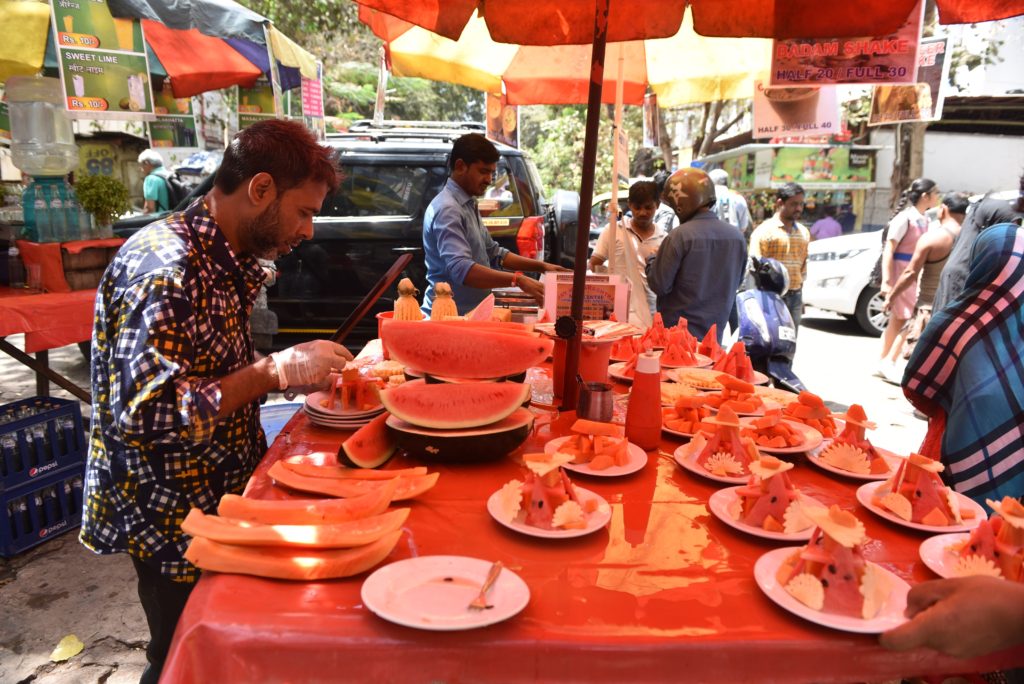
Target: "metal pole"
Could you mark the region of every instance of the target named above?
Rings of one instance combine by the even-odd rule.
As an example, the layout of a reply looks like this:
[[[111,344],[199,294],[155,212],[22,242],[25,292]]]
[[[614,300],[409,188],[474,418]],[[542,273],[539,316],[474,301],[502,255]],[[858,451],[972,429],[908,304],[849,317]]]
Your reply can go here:
[[[274,98],[275,116],[282,119],[285,115],[283,107],[282,87],[276,57],[272,47],[270,27],[266,22],[263,26],[266,45],[270,68],[270,79]]]
[[[587,251],[589,240],[589,213],[592,202],[603,82],[606,41],[607,37],[609,0],[595,0],[595,20],[591,70],[580,195],[580,208],[575,247],[574,274],[570,314],[576,325],[574,335],[567,344],[563,389],[562,408],[575,409],[578,389],[576,377],[578,371],[582,332],[583,304],[587,266]]]

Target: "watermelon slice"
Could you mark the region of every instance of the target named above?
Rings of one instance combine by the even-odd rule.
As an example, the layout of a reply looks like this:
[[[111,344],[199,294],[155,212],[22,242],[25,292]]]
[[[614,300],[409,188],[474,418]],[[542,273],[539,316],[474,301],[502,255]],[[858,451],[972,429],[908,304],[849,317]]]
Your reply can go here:
[[[338,461],[347,466],[358,468],[377,468],[385,464],[394,453],[397,447],[397,442],[385,425],[389,414],[384,412],[363,426],[343,443],[338,453]]]
[[[509,416],[522,405],[529,395],[530,388],[529,384],[508,382],[483,382],[452,384],[446,383],[435,384],[420,380],[413,380],[381,392],[381,400],[387,410],[400,419],[417,426],[438,429],[454,429],[478,427],[498,422]]]

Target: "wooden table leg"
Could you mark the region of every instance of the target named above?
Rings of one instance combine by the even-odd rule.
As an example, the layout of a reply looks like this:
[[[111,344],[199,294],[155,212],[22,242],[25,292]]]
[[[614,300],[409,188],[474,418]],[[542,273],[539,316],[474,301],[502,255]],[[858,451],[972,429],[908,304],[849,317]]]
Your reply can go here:
[[[37,369],[36,372],[36,390],[37,396],[44,397],[49,396],[49,381],[47,377]],[[38,363],[48,368],[48,350],[42,350],[35,353],[35,358]]]
[[[0,338],[0,350],[36,372],[46,377],[50,381],[64,389],[86,403],[91,403],[91,394],[50,368],[46,363],[42,363],[4,339]]]

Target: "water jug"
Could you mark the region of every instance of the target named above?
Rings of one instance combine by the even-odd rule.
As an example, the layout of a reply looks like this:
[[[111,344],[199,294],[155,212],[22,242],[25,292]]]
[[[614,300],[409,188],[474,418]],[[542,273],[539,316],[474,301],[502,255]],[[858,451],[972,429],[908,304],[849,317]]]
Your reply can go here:
[[[71,124],[64,107],[64,96],[59,79],[35,76],[29,77],[14,76],[7,80],[5,88],[9,108],[12,140],[11,149],[12,161],[22,172],[34,176],[63,176],[75,169],[79,161],[78,149],[75,144]]]

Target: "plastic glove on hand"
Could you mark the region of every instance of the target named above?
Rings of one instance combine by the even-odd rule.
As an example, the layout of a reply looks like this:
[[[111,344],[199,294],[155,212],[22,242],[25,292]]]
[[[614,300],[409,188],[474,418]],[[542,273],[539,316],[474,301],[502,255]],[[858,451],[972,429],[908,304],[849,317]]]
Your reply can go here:
[[[271,355],[277,369],[280,389],[318,384],[325,380],[333,369],[343,368],[352,357],[351,353],[340,345],[324,340],[317,340],[297,345]]]

